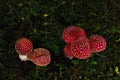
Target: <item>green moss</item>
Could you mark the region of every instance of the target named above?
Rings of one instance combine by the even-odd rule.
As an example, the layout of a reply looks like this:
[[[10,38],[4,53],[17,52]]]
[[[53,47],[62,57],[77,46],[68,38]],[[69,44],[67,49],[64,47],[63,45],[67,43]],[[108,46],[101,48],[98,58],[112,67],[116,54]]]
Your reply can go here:
[[[0,74],[0,78],[3,80],[15,80],[16,78],[16,73],[14,71],[8,70],[4,70],[6,71],[2,71]]]

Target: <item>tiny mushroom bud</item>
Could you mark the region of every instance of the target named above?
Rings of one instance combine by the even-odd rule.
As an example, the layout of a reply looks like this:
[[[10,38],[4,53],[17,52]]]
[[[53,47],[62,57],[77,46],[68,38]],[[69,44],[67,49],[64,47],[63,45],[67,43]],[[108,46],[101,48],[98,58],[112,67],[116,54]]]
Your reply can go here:
[[[50,53],[47,49],[43,48],[36,48],[38,49],[34,49],[32,56],[29,57],[31,61],[35,64],[39,66],[46,66],[51,62],[51,58]]]
[[[91,35],[89,39],[90,44],[92,49],[92,52],[100,52],[105,50],[106,48],[106,41],[102,36],[98,35]]]
[[[86,34],[83,28],[72,25],[64,29],[63,34],[62,32],[62,37],[65,42],[68,43],[72,43],[70,42],[74,41],[83,36],[86,36]]]
[[[71,44],[66,44],[64,48],[64,55],[70,59],[74,58],[73,57],[73,54],[71,52]]]
[[[80,38],[76,40],[71,43],[71,51],[74,56],[75,57],[79,59],[86,59],[90,57],[91,55],[91,49],[88,38],[84,37],[80,37]]]
[[[19,58],[23,61],[29,60],[27,58],[27,55],[31,54],[33,49],[33,45],[31,41],[29,39],[25,38],[21,38],[17,40],[15,44],[15,49],[18,54],[19,54]]]

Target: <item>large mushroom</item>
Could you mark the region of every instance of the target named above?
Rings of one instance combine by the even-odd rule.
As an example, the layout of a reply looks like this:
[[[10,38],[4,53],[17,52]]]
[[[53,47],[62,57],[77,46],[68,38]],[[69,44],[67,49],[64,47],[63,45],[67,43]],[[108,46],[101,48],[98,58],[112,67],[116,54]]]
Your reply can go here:
[[[32,55],[29,55],[28,57],[32,62],[38,66],[47,66],[51,61],[51,57],[50,53],[47,49],[43,48],[36,48],[38,49],[34,49]]]
[[[64,30],[62,34],[62,36],[63,40],[67,43],[72,43],[70,42],[74,41],[83,36],[86,36],[86,34],[83,28],[72,25],[70,26],[69,26],[66,28]]]
[[[106,41],[102,36],[98,35],[91,35],[89,39],[90,44],[92,49],[92,52],[100,52],[105,50],[106,48]]]
[[[85,37],[80,37],[80,38],[76,40],[71,43],[71,51],[74,57],[78,58],[79,59],[86,59],[90,57],[91,55],[91,49],[88,38],[84,36]]]
[[[21,38],[17,40],[15,44],[15,49],[18,54],[19,54],[19,58],[23,61],[24,61],[28,60],[27,56],[32,53],[33,48],[33,44],[32,43],[29,39],[25,38]]]

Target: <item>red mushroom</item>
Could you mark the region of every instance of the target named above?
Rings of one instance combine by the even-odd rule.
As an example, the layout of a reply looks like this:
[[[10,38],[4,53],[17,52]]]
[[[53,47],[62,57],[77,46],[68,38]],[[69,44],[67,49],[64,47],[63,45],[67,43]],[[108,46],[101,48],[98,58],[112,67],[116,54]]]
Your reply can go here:
[[[25,38],[21,38],[17,40],[15,44],[15,49],[18,54],[19,54],[19,58],[24,61],[28,60],[27,57],[27,55],[31,54],[33,49],[33,45],[31,41],[29,39]]]
[[[64,30],[62,34],[62,36],[63,40],[67,43],[71,43],[71,42],[76,40],[82,36],[86,36],[86,34],[83,28],[78,27],[73,25],[72,25],[68,27],[64,29]]]
[[[64,55],[70,59],[74,58],[73,57],[73,54],[71,52],[71,44],[66,44],[66,46],[64,48]]]
[[[28,56],[31,61],[35,64],[39,66],[44,66],[48,65],[51,61],[51,58],[50,53],[47,49],[43,48],[38,48],[33,50],[33,54]]]
[[[79,59],[85,59],[90,57],[91,55],[91,49],[88,38],[84,37],[80,37],[80,38],[76,40],[71,43],[71,51],[74,56],[75,57]]]
[[[31,53],[33,49],[33,45],[31,41],[29,39],[25,38],[20,38],[22,39],[17,40],[15,46],[16,52],[20,54],[25,55]]]
[[[93,35],[91,36],[90,36],[89,40],[92,50],[92,52],[100,52],[105,50],[106,48],[106,41],[102,36],[98,35]]]

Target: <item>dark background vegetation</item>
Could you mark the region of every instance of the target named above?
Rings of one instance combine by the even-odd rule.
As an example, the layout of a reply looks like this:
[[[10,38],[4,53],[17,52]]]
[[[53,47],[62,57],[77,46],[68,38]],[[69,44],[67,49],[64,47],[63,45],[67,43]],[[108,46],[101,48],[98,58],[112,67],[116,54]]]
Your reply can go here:
[[[120,1],[118,0],[0,0],[0,80],[120,80]],[[106,39],[107,43],[107,47],[105,51],[99,53],[95,53],[89,58],[85,60],[80,60],[73,58],[75,59],[70,60],[66,57],[64,56],[63,52],[63,48],[65,44],[61,37],[62,32],[68,25],[74,25],[79,26],[85,29],[88,37],[93,34],[97,34],[101,35]],[[30,39],[33,42],[34,48],[43,47],[48,49],[51,53],[52,61],[49,65],[44,67],[40,67],[35,65],[31,62],[29,61],[23,62],[18,58],[18,54],[16,52],[14,48],[15,43],[17,39],[22,38],[20,37],[25,37]],[[48,14],[47,18],[43,15]]]

